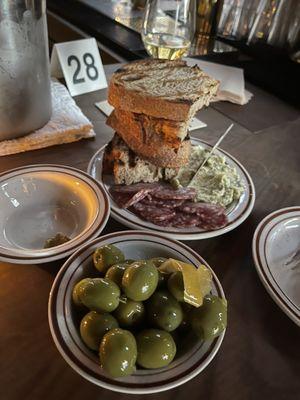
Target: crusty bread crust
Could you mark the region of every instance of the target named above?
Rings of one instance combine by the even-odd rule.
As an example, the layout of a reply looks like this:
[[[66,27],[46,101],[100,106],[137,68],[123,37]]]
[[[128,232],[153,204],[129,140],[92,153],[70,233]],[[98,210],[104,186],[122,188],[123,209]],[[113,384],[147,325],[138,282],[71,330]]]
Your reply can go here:
[[[184,61],[154,60],[143,60],[134,62],[126,65],[122,68],[114,73],[109,84],[108,95],[108,100],[111,105],[118,108],[132,112],[175,121],[186,121],[192,118],[196,112],[205,105],[208,105],[211,100],[217,93],[219,82],[211,78],[202,71],[197,66],[189,67]]]
[[[138,121],[140,120],[130,120],[128,123],[123,120],[119,120],[116,115],[116,110],[114,110],[108,118],[107,123],[110,126],[118,133],[131,150],[135,152],[138,155],[149,161],[156,166],[167,168],[178,168],[188,163],[191,149],[191,143],[189,139],[183,140],[179,146],[174,147],[173,144],[166,142],[162,136],[145,130],[143,124]]]
[[[108,174],[113,173],[115,184],[124,184],[129,185],[134,183],[145,182],[149,183],[156,182],[163,179],[169,180],[176,176],[178,169],[165,169],[154,165],[140,157],[132,152],[119,136],[116,133],[105,149],[103,163],[103,172]]]

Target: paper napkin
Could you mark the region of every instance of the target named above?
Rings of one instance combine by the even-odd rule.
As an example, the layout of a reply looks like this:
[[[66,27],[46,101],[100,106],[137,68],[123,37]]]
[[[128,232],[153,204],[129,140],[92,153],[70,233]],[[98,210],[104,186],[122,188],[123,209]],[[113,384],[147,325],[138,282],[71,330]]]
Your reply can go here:
[[[191,58],[185,58],[189,65],[193,65],[197,64],[203,71],[212,77],[220,81],[220,85],[218,93],[214,101],[230,101],[230,102],[242,105],[246,104],[251,98],[254,95],[245,89],[244,73],[243,69],[238,68],[210,62]]]
[[[111,112],[112,112],[114,108],[105,100],[106,101],[103,101],[95,103],[95,106],[107,116],[109,116]],[[198,120],[200,119],[194,117],[190,123],[189,127],[189,131],[190,131],[206,127],[208,125],[204,123],[205,122]]]

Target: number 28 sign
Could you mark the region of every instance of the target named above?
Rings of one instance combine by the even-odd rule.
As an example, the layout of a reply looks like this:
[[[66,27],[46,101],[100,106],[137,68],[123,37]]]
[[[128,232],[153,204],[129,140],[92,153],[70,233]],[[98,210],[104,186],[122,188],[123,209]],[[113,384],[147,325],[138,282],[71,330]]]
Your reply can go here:
[[[107,87],[107,83],[102,63],[97,44],[95,38],[87,39],[56,44],[53,49],[51,59],[51,75],[58,78],[64,76],[69,90],[72,96],[81,94],[101,89]]]

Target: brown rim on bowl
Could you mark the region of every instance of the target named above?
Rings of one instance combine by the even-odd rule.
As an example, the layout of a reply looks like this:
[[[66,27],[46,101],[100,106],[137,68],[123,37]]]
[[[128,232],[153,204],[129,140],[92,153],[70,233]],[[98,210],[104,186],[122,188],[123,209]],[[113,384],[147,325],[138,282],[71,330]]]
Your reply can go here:
[[[42,262],[48,262],[56,260],[60,258],[66,257],[73,252],[80,246],[79,239],[81,239],[85,242],[91,239],[104,228],[110,213],[110,203],[106,192],[102,185],[95,179],[85,172],[76,168],[54,164],[34,164],[28,166],[16,168],[2,173],[0,173],[0,179],[4,176],[8,175],[8,177],[16,177],[28,172],[33,171],[56,172],[75,177],[81,180],[90,187],[98,201],[99,204],[103,204],[104,210],[103,208],[102,216],[98,209],[93,221],[85,230],[65,244],[55,247],[52,251],[48,248],[48,254],[38,254],[43,249],[37,250],[36,255],[22,255],[13,254],[15,249],[0,246],[0,260],[18,262],[29,262],[36,263],[37,261]],[[101,192],[102,197],[100,198],[97,189]],[[9,251],[6,253],[3,249]],[[15,252],[20,254],[20,251]]]
[[[259,249],[259,245],[262,233],[270,222],[279,216],[293,212],[300,212],[300,207],[295,206],[278,210],[270,214],[261,221],[254,235],[253,240],[253,244],[252,248],[254,256],[256,256],[257,263],[255,263],[258,273],[264,285],[269,285],[269,288],[273,289],[272,295],[278,305],[278,306],[282,308],[282,304],[286,307],[292,318],[299,325],[299,314],[291,307],[291,303],[297,310],[299,307],[291,301],[281,289],[277,282],[272,282],[266,272],[262,262],[261,255]],[[280,223],[285,220],[291,219],[288,217],[284,219],[279,221],[274,225],[270,226],[270,228],[266,234],[266,237],[263,246],[263,254],[266,265],[270,275],[273,276],[269,265],[267,261],[266,251],[266,247],[267,239],[272,229]],[[266,287],[267,291],[269,289]]]
[[[116,388],[132,390],[136,389],[136,393],[140,393],[139,389],[156,388],[161,387],[161,390],[166,390],[168,385],[176,382],[189,375],[208,359],[209,359],[212,353],[218,349],[224,337],[224,333],[219,337],[213,340],[203,356],[184,372],[179,373],[174,377],[152,383],[143,383],[143,384],[118,381],[96,373],[79,360],[68,347],[63,338],[58,324],[57,317],[56,301],[60,283],[64,276],[65,272],[75,259],[88,249],[99,241],[108,239],[119,238],[123,236],[145,235],[146,234],[159,239],[175,244],[188,252],[200,262],[207,266],[211,271],[213,275],[213,279],[217,292],[220,297],[225,297],[221,286],[213,271],[205,260],[198,254],[187,246],[175,240],[167,238],[163,235],[154,232],[136,231],[124,231],[109,234],[95,240],[85,245],[69,258],[59,272],[54,282],[50,293],[48,310],[49,314],[49,322],[52,335],[57,346],[62,355],[67,357],[72,364],[77,367],[76,370],[88,379],[91,377],[95,380],[102,381],[111,386],[111,390],[117,390]],[[70,277],[65,289],[63,304],[65,313],[65,299],[66,293],[71,277]],[[81,264],[87,259],[91,257],[92,252],[79,263]],[[68,328],[67,329],[72,341],[77,345]],[[132,239],[132,241],[137,240],[141,241],[146,239],[141,238],[137,239]],[[193,354],[197,352],[202,345],[202,343],[194,352]],[[121,243],[122,241],[120,240],[110,243]],[[186,258],[188,258],[186,254],[181,253]],[[125,239],[124,241],[128,242],[131,239]],[[100,365],[98,370],[102,371]],[[173,249],[171,245],[168,248]],[[139,375],[134,375],[138,378]],[[176,249],[179,254],[180,251]],[[166,246],[165,242],[163,245]]]

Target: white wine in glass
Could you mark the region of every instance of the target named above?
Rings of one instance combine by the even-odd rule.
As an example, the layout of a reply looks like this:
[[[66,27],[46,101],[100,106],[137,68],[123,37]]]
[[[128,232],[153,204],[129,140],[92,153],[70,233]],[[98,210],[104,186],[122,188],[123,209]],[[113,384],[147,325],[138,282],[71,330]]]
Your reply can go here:
[[[191,0],[148,0],[146,5],[143,23],[142,34],[142,39],[145,47],[149,55],[155,58],[174,60],[182,57],[187,54],[191,44],[191,37],[192,31],[191,26],[193,17],[192,14]]]

